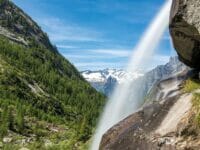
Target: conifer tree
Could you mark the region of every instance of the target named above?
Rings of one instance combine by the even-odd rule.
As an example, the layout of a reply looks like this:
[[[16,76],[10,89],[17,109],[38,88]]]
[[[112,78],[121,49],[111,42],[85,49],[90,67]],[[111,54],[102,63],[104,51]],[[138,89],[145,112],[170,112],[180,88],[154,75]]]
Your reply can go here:
[[[17,119],[16,117],[17,121],[16,120],[17,124],[17,127],[19,132],[22,133],[24,129],[24,112],[23,107],[20,103],[17,108]]]
[[[7,134],[8,130],[8,110],[6,106],[3,110],[3,112],[1,114],[1,118],[0,133],[1,137],[5,136]]]
[[[13,108],[11,107],[9,107],[8,110],[8,128],[11,130],[15,129],[14,128],[14,123],[13,110],[12,112]]]

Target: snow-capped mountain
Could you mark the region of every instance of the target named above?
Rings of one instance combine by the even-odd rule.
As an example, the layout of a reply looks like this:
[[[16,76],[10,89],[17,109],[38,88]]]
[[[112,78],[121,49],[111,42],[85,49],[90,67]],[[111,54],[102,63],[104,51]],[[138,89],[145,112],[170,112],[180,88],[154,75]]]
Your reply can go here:
[[[182,63],[178,60],[178,57],[171,57],[168,63],[167,64],[158,66],[150,71],[146,73],[142,73],[142,71],[131,72],[127,72],[123,70],[111,69],[107,69],[96,71],[89,71],[89,70],[81,72],[82,75],[94,88],[108,96],[111,94],[117,84],[121,84],[126,80],[134,81],[137,85],[141,85],[140,89],[139,87],[135,88],[135,90],[139,90],[138,92],[143,93],[140,95],[143,95],[148,92],[155,83],[163,79],[168,78],[171,76],[173,76],[178,73],[183,71],[188,68]]]
[[[111,69],[103,69],[105,70],[93,71],[89,71],[89,70],[81,72],[82,75],[94,88],[108,96],[109,95],[111,94],[116,84],[120,84],[124,82],[126,80],[131,80],[131,81],[136,79],[144,75],[141,71],[131,72],[127,72],[123,70]]]
[[[116,79],[118,83],[123,83],[125,79],[126,80],[132,80],[144,75],[144,74],[138,71],[131,73],[132,72],[127,72],[123,70],[111,69],[103,69],[105,70],[93,71],[84,71],[83,70],[82,75],[87,81],[92,82],[106,82],[110,77]]]

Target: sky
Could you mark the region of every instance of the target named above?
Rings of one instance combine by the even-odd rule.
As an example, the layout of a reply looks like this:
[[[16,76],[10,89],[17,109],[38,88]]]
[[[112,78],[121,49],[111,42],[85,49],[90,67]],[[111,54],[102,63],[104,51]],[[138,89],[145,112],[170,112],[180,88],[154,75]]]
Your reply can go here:
[[[125,68],[129,60],[129,57],[132,53],[134,48],[151,21],[158,11],[164,2],[164,0],[13,0],[13,2],[21,8],[37,22],[48,35],[53,44],[56,45],[60,53],[81,71],[86,70],[97,70],[109,68],[120,69]],[[152,68],[158,65],[165,64],[169,59],[169,57],[175,55],[174,49],[172,47],[168,31],[166,31],[158,47],[150,65],[149,64],[148,69]]]

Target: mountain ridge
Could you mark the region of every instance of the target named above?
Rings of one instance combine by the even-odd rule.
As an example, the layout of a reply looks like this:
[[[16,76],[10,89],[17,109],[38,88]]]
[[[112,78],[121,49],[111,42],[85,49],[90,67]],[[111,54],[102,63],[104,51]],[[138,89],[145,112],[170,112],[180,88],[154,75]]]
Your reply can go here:
[[[50,49],[55,52],[58,52],[56,48],[52,45],[46,33],[43,32],[41,28],[37,25],[37,23],[30,18],[25,12],[13,3],[7,0],[1,0],[0,5],[0,25],[1,23],[0,33],[1,35],[6,36],[11,40],[18,42],[27,46],[29,41],[34,40],[39,43],[42,44],[49,49]]]
[[[185,65],[179,61],[177,56],[173,56],[175,57],[170,57],[169,62],[164,65],[160,65],[149,71],[148,72],[138,71],[132,73],[124,71],[123,69],[106,69],[95,71],[86,70],[81,72],[82,75],[96,90],[101,92],[108,96],[110,96],[111,95],[114,88],[117,84],[122,84],[126,80],[143,80],[144,85],[145,85],[144,89],[148,89],[144,92],[146,93],[150,90],[153,85],[160,80],[165,79],[163,78],[168,78],[181,71],[187,68],[186,67]]]

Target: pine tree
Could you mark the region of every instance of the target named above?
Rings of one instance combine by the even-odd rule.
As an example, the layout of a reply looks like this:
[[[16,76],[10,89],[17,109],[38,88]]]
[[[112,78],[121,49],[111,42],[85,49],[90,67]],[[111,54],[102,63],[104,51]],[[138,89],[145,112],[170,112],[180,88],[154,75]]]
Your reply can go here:
[[[9,107],[8,110],[8,127],[10,130],[14,130],[14,123],[13,110],[12,112],[13,108],[11,107]]]
[[[85,141],[88,139],[89,133],[89,129],[87,125],[87,120],[85,116],[84,117],[82,120],[82,123],[80,125],[79,135],[78,135],[80,140]]]
[[[6,106],[3,110],[3,112],[1,114],[1,118],[0,133],[1,137],[5,136],[7,134],[8,130],[8,110]]]
[[[19,104],[17,108],[17,121],[16,119],[18,131],[21,133],[24,131],[24,112],[23,108],[21,104]]]

